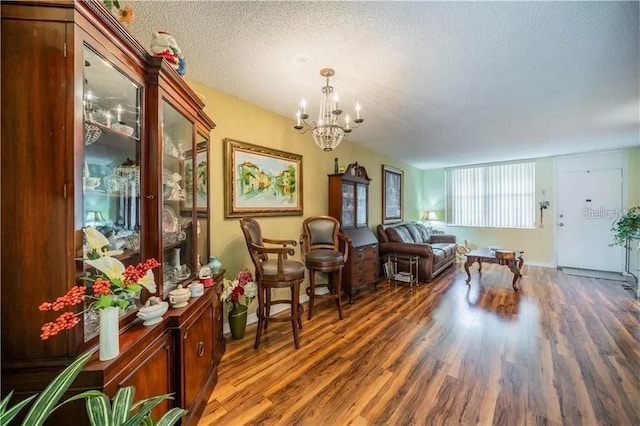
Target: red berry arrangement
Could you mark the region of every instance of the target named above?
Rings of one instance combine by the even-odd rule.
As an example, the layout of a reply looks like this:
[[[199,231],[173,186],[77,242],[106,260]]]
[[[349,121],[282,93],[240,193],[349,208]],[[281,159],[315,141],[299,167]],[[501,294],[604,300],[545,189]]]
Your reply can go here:
[[[59,297],[54,302],[44,302],[37,308],[41,311],[59,311],[71,306],[77,305],[84,302],[87,297],[95,300],[89,309],[100,308],[111,306],[125,307],[130,304],[129,300],[125,297],[127,293],[137,293],[141,290],[140,280],[152,269],[157,267],[161,264],[155,259],[151,258],[134,266],[130,265],[124,269],[121,277],[108,277],[102,273],[94,277],[85,277],[86,281],[92,282],[92,295],[87,295],[84,285],[74,286],[63,296]],[[45,323],[41,329],[41,339],[46,340],[63,331],[71,329],[80,322],[79,315],[72,312],[64,312],[53,321]]]

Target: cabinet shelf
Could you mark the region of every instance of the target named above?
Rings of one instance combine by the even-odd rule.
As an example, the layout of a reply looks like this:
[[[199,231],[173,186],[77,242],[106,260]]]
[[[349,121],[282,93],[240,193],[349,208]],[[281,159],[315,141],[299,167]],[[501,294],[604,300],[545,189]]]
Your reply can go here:
[[[120,132],[101,123],[89,120],[85,120],[85,132],[88,126],[94,126],[100,130],[100,136],[97,137],[94,143],[101,139],[105,135],[116,137],[115,138],[131,142],[139,142],[139,138]]]

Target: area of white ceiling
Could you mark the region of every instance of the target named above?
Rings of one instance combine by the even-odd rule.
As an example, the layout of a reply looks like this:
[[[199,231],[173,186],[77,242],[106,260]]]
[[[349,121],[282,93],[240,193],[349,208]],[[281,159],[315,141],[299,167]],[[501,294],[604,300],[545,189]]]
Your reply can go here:
[[[187,60],[187,78],[275,112],[293,118],[301,97],[308,99],[310,116],[317,114],[322,80],[319,69],[332,66],[337,72],[332,81],[345,112],[352,112],[356,100],[361,104],[365,123],[348,138],[420,168],[430,168],[600,150],[640,145],[640,45],[639,2],[294,2],[132,1],[136,18],[129,30],[147,46],[155,29],[173,33]]]

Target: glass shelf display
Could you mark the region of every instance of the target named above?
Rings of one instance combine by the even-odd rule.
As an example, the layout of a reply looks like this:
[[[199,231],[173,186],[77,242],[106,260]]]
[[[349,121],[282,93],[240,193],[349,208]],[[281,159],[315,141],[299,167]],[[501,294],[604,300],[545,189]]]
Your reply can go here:
[[[354,226],[355,220],[355,212],[354,191],[354,187],[352,184],[342,183],[342,210],[341,225],[347,227]]]
[[[191,278],[194,272],[193,249],[194,228],[191,213],[185,209],[185,204],[187,192],[184,186],[187,184],[186,173],[192,166],[192,159],[186,159],[184,150],[192,147],[194,123],[189,120],[168,102],[163,100],[162,107],[162,217],[161,215],[163,262],[163,297],[178,286]]]
[[[367,211],[367,193],[368,189],[365,185],[356,184],[357,200],[357,226],[367,226],[368,222]]]
[[[83,91],[83,156],[82,161],[83,227],[94,227],[109,240],[108,250],[121,250],[122,254],[117,257],[126,265],[139,263],[140,258],[140,121],[141,87],[88,46],[84,44]],[[97,334],[98,320],[94,312],[90,310],[84,313],[84,340],[89,340]],[[140,304],[137,297],[130,310],[134,312]]]
[[[185,205],[185,209],[188,213],[192,209],[195,214],[197,225],[196,229],[197,247],[197,253],[196,266],[198,269],[209,262],[210,253],[209,250],[209,211],[208,207],[209,199],[208,146],[209,142],[208,137],[198,131],[197,140],[197,149],[191,167],[187,169],[186,178],[187,182],[186,186],[187,190]]]

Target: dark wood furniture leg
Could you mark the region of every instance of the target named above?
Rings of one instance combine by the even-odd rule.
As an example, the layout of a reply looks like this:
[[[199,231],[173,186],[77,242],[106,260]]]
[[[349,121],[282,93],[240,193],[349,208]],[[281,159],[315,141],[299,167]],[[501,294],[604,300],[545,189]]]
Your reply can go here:
[[[339,315],[339,319],[342,320],[343,316],[341,305],[342,285],[341,287],[342,279],[342,269],[344,268],[339,268],[337,272],[333,273],[336,275],[336,279],[334,282],[333,290],[336,295],[336,302],[338,310]]]
[[[299,341],[299,336],[298,329],[303,327],[302,326],[301,316],[302,312],[299,308],[299,294],[300,282],[296,281],[293,286],[292,290],[291,307],[291,322],[295,348],[299,349],[300,346]]]
[[[517,280],[521,278],[522,276],[521,270],[524,262],[524,260],[522,256],[521,256],[509,263],[510,270],[514,273],[514,277],[512,282],[512,286],[515,291],[518,291],[518,288],[516,284]]]
[[[308,320],[312,320],[312,313],[314,305],[315,293],[315,276],[316,274],[314,269],[310,268],[309,267],[310,279],[310,284],[308,290],[309,301],[308,306]]]
[[[509,268],[512,272],[514,274],[512,282],[512,286],[514,290],[514,291],[518,291],[517,282],[521,275],[518,267],[517,260],[516,260],[509,262]]]
[[[467,259],[464,265],[464,268],[466,272],[468,277],[466,281],[467,284],[469,284],[471,279],[469,267],[471,266],[476,259],[474,258],[476,257],[467,256]]]

